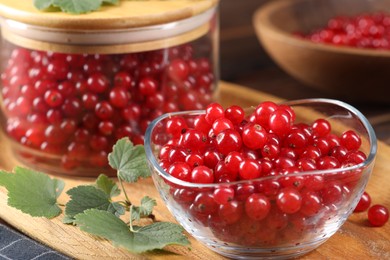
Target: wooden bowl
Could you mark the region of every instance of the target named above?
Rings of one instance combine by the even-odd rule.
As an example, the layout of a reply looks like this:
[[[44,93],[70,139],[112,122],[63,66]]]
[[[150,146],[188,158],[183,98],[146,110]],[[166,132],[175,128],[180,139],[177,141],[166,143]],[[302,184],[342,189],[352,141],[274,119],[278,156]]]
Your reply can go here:
[[[387,90],[390,84],[390,51],[344,47],[316,43],[293,36],[294,32],[308,33],[315,29],[325,26],[330,18],[340,15],[352,16],[358,14],[379,11],[390,11],[390,1],[380,0],[276,0],[262,6],[254,13],[253,22],[259,40],[267,52],[282,69],[297,79],[308,85],[321,90],[329,96],[349,101],[390,103],[390,97]]]

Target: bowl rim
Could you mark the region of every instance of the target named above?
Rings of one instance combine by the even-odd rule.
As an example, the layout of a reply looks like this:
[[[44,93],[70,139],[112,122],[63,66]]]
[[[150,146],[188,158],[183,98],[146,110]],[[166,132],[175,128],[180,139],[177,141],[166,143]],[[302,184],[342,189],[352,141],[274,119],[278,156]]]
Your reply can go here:
[[[280,29],[272,23],[270,17],[273,13],[281,8],[292,6],[298,3],[304,2],[310,0],[275,0],[267,3],[258,8],[253,14],[252,21],[259,38],[262,42],[262,34],[267,33],[267,37],[275,38],[281,41],[287,42],[290,44],[320,51],[336,52],[336,53],[362,56],[379,57],[390,57],[390,50],[373,49],[353,47],[341,45],[334,45],[326,43],[317,43],[310,41],[310,40],[295,36],[293,34]]]
[[[370,165],[374,162],[377,151],[377,140],[375,132],[372,126],[366,117],[357,109],[351,105],[339,100],[323,98],[310,98],[306,99],[300,99],[281,102],[278,104],[292,105],[296,106],[310,103],[314,103],[318,104],[322,103],[335,105],[345,109],[359,118],[366,131],[367,131],[370,148],[369,153],[365,161],[356,165],[342,168],[323,170],[306,171],[284,175],[268,176],[263,176],[255,179],[245,180],[241,180],[233,182],[204,184],[198,183],[193,183],[181,180],[171,176],[171,175],[162,169],[157,160],[157,159],[152,150],[152,146],[151,135],[153,130],[158,123],[167,118],[182,115],[197,115],[204,114],[206,110],[193,110],[177,112],[167,113],[160,116],[155,119],[150,123],[145,132],[145,137],[144,146],[147,159],[154,169],[158,169],[158,174],[171,183],[184,187],[195,188],[207,188],[225,185],[233,185],[256,182],[280,177],[299,176],[337,173],[350,171],[365,167]]]

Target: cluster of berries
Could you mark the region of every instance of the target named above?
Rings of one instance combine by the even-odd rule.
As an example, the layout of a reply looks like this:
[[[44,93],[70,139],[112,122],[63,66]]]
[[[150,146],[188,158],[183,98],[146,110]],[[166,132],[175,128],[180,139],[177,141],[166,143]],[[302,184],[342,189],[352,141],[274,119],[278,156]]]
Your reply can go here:
[[[243,108],[234,105],[225,110],[218,102],[208,105],[205,113],[195,116],[176,116],[168,118],[166,122],[157,126],[152,141],[161,146],[158,157],[161,168],[172,176],[183,181],[199,184],[213,184],[213,186],[198,188],[190,188],[176,183],[168,182],[172,196],[176,203],[182,207],[190,219],[210,228],[216,237],[224,241],[247,246],[259,246],[288,243],[294,238],[301,240],[309,230],[317,230],[326,225],[342,210],[352,211],[345,202],[356,195],[356,188],[365,169],[341,170],[361,163],[366,160],[366,155],[360,150],[362,141],[359,135],[353,130],[348,130],[338,135],[332,133],[330,121],[323,119],[317,119],[310,124],[302,123],[295,123],[295,113],[292,107],[271,102],[263,102],[256,107],[251,115],[246,116]],[[335,172],[305,174],[305,172],[318,170],[325,171],[333,169]]]
[[[214,89],[214,77],[212,65],[206,53],[200,54],[194,52],[192,45],[187,44],[166,49],[139,53],[100,55],[66,54],[32,50],[21,48],[14,49],[1,76],[3,112],[6,119],[5,130],[12,139],[21,144],[21,154],[26,158],[54,166],[61,165],[61,172],[70,171],[79,167],[101,171],[101,167],[108,167],[107,156],[116,140],[123,137],[129,137],[135,144],[143,144],[144,132],[151,120],[164,113],[192,109],[203,109],[210,102]],[[31,152],[26,152],[29,147]]]
[[[326,26],[306,35],[301,33],[297,33],[297,36],[305,38],[317,43],[324,43],[342,46],[346,46],[362,48],[390,50],[390,15],[380,12],[376,13],[366,14],[348,17],[346,16],[341,16],[335,17],[329,20]]]

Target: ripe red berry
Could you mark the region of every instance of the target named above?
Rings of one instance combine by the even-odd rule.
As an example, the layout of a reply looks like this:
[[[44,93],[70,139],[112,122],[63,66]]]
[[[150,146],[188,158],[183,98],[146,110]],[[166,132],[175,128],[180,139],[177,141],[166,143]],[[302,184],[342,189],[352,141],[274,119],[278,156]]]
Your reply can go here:
[[[205,117],[206,121],[210,124],[213,124],[215,120],[219,118],[224,117],[225,112],[223,108],[220,104],[216,103],[211,103],[213,104],[209,104],[206,108],[206,112]]]
[[[104,92],[108,89],[109,83],[109,82],[105,75],[104,75],[100,73],[95,73],[88,78],[87,83],[87,87],[91,92],[99,94]]]
[[[169,167],[167,172],[174,177],[184,181],[190,181],[191,179],[191,168],[187,163],[181,162],[175,162]]]
[[[292,122],[291,120],[291,116],[289,112],[283,109],[278,109],[273,112],[270,115],[268,122],[269,127],[272,131],[274,133],[280,136],[284,136],[290,131]]]
[[[224,155],[226,155],[234,151],[239,151],[241,148],[242,144],[242,140],[240,134],[236,131],[232,129],[226,129],[217,135],[216,140],[216,147],[218,151],[219,152]]]
[[[225,204],[233,200],[234,196],[234,189],[227,187],[222,187],[214,190],[214,193],[213,193],[215,201],[219,204]]]
[[[235,200],[230,201],[230,202],[220,205],[218,210],[218,214],[221,218],[225,222],[229,225],[233,224],[239,221],[243,215],[244,209],[243,204]]]
[[[386,224],[389,218],[389,212],[387,208],[382,205],[376,204],[369,208],[368,213],[368,219],[369,223],[373,226],[378,227],[382,226]]]
[[[190,181],[194,183],[213,183],[214,181],[214,175],[212,170],[206,166],[196,166],[191,172],[191,174]]]
[[[268,101],[264,102],[263,102],[257,106],[257,107],[254,114],[255,114],[255,122],[262,126],[263,127],[268,129],[269,123],[269,118],[272,113],[277,110],[278,106],[273,102]]]
[[[60,106],[63,102],[63,98],[61,93],[59,91],[55,90],[52,90],[50,89],[46,91],[44,95],[45,101],[50,107],[56,107]]]
[[[231,106],[225,110],[225,117],[230,120],[233,124],[239,124],[244,120],[245,114],[244,110],[239,106],[235,105]]]
[[[258,149],[262,149],[268,140],[266,131],[258,124],[255,124],[249,123],[243,128],[242,137],[243,144],[245,144],[248,148],[256,150]]]
[[[279,193],[278,193],[276,201],[278,208],[283,212],[288,214],[292,214],[297,212],[301,209],[302,203],[302,199],[301,195],[297,189],[290,187],[282,189]]]
[[[369,208],[371,203],[371,199],[370,195],[366,192],[364,192],[361,197],[357,205],[354,210],[354,212],[361,212],[365,211]]]
[[[177,81],[182,81],[188,77],[189,73],[189,68],[186,62],[180,59],[176,59],[172,61],[168,68],[168,73],[171,78]]]
[[[245,211],[249,218],[253,219],[258,221],[264,219],[268,214],[270,210],[271,206],[271,204],[268,198],[264,195],[258,193],[254,193],[247,198],[245,204]]]
[[[359,149],[361,144],[361,140],[358,134],[351,130],[348,130],[341,135],[340,140],[341,144],[349,150],[355,150]]]
[[[261,175],[261,166],[257,161],[253,159],[247,158],[242,161],[239,166],[239,175],[241,179],[246,180],[259,178]]]

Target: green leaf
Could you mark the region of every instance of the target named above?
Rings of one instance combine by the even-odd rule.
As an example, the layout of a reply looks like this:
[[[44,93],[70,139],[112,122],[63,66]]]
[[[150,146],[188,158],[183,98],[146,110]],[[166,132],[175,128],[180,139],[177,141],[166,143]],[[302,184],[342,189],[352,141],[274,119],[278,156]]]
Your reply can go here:
[[[177,245],[186,245],[190,244],[189,240],[183,233],[184,229],[179,225],[173,223],[165,222],[158,222],[139,228],[135,234],[134,243],[140,252],[156,249],[161,249],[168,245],[176,244]]]
[[[156,200],[151,198],[147,196],[146,196],[141,199],[141,206],[132,206],[131,215],[131,219],[132,221],[136,220],[140,220],[140,218],[149,216],[152,212],[155,205],[156,206],[157,205]]]
[[[111,203],[110,198],[105,192],[91,185],[86,185],[82,186],[78,186],[71,189],[66,192],[71,196],[71,200],[66,204],[65,215],[71,218],[78,214],[83,212],[88,209],[108,210]]]
[[[1,170],[0,171],[0,186],[4,186],[4,188],[7,182],[8,184],[11,180],[10,179],[12,178],[13,174],[11,174],[5,171]]]
[[[64,12],[75,14],[78,14],[90,12],[99,9],[102,4],[102,0],[53,0],[53,6],[58,7]]]
[[[53,5],[53,0],[34,0],[34,5],[37,9],[42,10],[46,9]]]
[[[74,218],[66,215],[65,214],[62,220],[63,223],[66,224],[74,224]]]
[[[126,211],[125,207],[118,202],[115,202],[111,203],[109,207],[108,212],[110,212],[114,214],[118,217],[120,217],[120,216],[125,214],[126,212]]]
[[[119,3],[119,0],[34,0],[34,5],[37,9],[42,10],[47,10],[51,7],[57,7],[61,9],[61,11],[74,14],[78,14],[85,13],[97,10],[101,7],[102,4],[108,4],[115,5]]]
[[[112,153],[110,153],[108,157],[110,166],[118,171],[118,177],[127,182],[136,182],[140,178],[145,178],[150,176],[150,171],[148,167],[144,148],[142,145],[138,145],[134,146],[128,138],[122,138],[114,145]]]
[[[0,174],[0,185],[4,186],[8,191],[8,205],[20,210],[25,213],[35,217],[41,217],[52,218],[58,216],[61,212],[61,210],[57,203],[57,198],[61,193],[65,185],[63,181],[56,179],[51,179],[48,175],[35,171],[20,167],[16,167],[14,170],[14,174],[7,173],[3,171]]]
[[[119,0],[103,0],[103,3],[114,4],[118,4],[119,2]]]
[[[137,253],[148,251],[148,250],[161,249],[167,245],[174,244],[185,245],[190,244],[188,240],[183,234],[183,228],[172,223],[156,223],[145,227],[137,228],[137,232],[131,232],[125,222],[118,218],[113,214],[108,212],[94,209],[91,209],[75,216],[75,222],[80,228],[82,230],[91,234],[110,240],[114,246],[120,246],[130,251]]]
[[[96,181],[96,186],[101,190],[105,192],[110,198],[120,195],[121,192],[116,183],[107,176],[103,174],[100,174]]]

